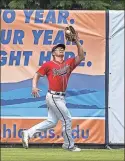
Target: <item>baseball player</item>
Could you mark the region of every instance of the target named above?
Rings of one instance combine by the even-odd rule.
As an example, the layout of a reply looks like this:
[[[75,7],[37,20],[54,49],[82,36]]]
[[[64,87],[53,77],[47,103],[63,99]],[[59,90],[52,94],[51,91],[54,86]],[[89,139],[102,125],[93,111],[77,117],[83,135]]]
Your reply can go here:
[[[64,61],[64,57],[65,45],[63,44],[59,44],[55,46],[52,48],[52,52],[53,60],[45,63],[40,67],[36,73],[33,78],[32,87],[32,93],[34,97],[40,97],[39,93],[40,89],[37,88],[37,83],[40,77],[44,77],[46,75],[48,79],[49,87],[48,92],[46,96],[46,100],[48,111],[48,119],[34,126],[29,129],[22,132],[22,140],[23,146],[24,148],[28,148],[28,143],[29,139],[33,137],[36,134],[51,128],[54,128],[58,122],[58,120],[61,120],[62,124],[62,129],[63,133],[64,143],[62,146],[63,149],[66,149],[74,152],[78,152],[82,150],[81,149],[74,145],[74,141],[72,137],[71,122],[71,116],[69,111],[67,107],[66,106],[65,97],[65,93],[68,82],[68,80],[72,71],[77,67],[84,58],[83,49],[79,41],[78,37],[74,37],[74,41],[76,44],[78,51],[78,53],[76,57],[72,58],[68,58],[68,59]]]

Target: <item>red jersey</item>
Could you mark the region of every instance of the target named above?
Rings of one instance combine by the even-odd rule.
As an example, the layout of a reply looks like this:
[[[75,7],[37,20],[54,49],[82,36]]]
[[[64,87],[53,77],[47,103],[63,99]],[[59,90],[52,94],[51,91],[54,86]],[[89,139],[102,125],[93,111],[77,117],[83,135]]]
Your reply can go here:
[[[75,68],[76,66],[75,62],[75,58],[71,58],[67,59],[68,60],[61,62],[63,63],[60,63],[56,61],[50,61],[45,63],[41,66],[37,72],[42,76],[45,76],[46,75],[48,79],[49,85],[49,90],[51,90],[59,92],[64,92],[66,90],[69,78],[69,77],[71,73]]]

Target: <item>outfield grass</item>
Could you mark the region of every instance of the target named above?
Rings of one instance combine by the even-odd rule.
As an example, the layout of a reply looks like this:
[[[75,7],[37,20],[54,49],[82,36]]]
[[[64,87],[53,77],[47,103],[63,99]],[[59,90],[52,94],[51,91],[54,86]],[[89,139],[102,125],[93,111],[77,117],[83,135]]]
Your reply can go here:
[[[98,150],[99,149],[91,150],[83,150],[80,152],[72,152],[64,150],[60,148],[56,149],[57,148],[44,148],[46,149],[41,148],[35,149],[31,148],[26,150],[27,149],[19,148],[1,148],[1,161],[124,161],[124,150],[106,150],[102,149]]]

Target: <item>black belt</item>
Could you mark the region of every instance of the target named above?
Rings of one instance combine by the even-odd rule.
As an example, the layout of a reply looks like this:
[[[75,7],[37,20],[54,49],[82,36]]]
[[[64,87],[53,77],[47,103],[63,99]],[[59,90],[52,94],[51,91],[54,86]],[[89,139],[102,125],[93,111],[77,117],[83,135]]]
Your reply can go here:
[[[47,91],[50,93],[56,95],[65,96],[65,92],[58,92],[50,90]]]

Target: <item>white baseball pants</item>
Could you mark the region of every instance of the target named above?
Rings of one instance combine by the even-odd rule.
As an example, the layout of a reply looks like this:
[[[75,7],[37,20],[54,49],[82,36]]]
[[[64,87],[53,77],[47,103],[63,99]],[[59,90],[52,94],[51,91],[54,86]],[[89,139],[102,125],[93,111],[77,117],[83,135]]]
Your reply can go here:
[[[55,127],[59,119],[62,123],[62,126],[64,142],[63,146],[66,148],[72,148],[74,145],[74,141],[72,137],[71,120],[71,116],[69,111],[66,106],[65,98],[64,96],[56,95],[52,94],[48,92],[46,96],[46,101],[48,109],[48,119],[34,126],[29,129],[28,130],[29,137],[31,138],[37,133],[41,133],[39,132],[46,131],[48,129]]]

